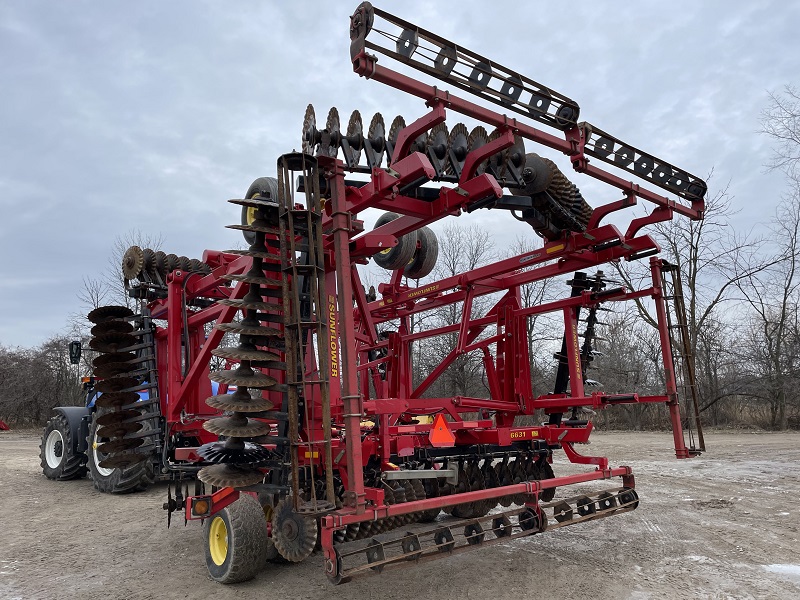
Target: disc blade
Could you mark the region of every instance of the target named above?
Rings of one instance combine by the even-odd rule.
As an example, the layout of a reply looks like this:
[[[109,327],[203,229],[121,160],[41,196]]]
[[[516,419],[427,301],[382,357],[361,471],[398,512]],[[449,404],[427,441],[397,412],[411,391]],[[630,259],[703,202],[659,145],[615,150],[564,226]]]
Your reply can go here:
[[[263,472],[253,468],[247,467],[241,467],[228,464],[219,464],[202,468],[198,473],[198,478],[207,485],[222,487],[244,487],[261,482],[265,476]]]
[[[98,324],[103,321],[110,319],[128,318],[134,315],[133,311],[126,307],[122,306],[111,305],[99,307],[91,311],[86,317],[93,323]]]
[[[136,378],[130,377],[115,377],[115,378],[103,380],[96,384],[96,390],[104,393],[109,392],[111,393],[120,391],[137,386],[139,382]]]
[[[98,462],[99,467],[111,469],[125,469],[140,463],[148,459],[148,455],[144,454],[129,452],[124,452],[124,453],[112,455]]]
[[[317,143],[316,134],[317,134],[315,113],[313,107],[310,103],[306,109],[303,122],[301,138],[302,140],[302,151],[307,154],[314,154]]]

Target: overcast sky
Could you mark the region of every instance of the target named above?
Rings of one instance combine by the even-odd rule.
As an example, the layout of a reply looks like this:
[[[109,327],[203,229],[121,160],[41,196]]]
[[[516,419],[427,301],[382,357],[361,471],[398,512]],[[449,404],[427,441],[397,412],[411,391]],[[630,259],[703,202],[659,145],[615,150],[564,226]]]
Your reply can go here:
[[[389,124],[397,113],[410,120],[424,113],[422,101],[354,75],[349,64],[348,17],[359,2],[175,1],[4,1],[0,5],[0,345],[33,346],[64,329],[68,315],[81,309],[77,297],[83,279],[104,269],[115,238],[135,230],[164,237],[163,250],[199,258],[205,248],[226,249],[238,244],[239,234],[223,227],[238,220],[238,209],[225,200],[241,196],[255,177],[275,174],[275,158],[298,147],[305,105],[314,103],[319,121],[336,105],[345,124],[352,109],[360,109],[366,125],[377,110]],[[781,174],[764,172],[771,146],[759,131],[759,113],[767,104],[767,92],[800,82],[800,3],[780,1],[564,2],[385,1],[374,4],[536,80],[578,101],[582,118],[632,144],[702,177],[714,168],[710,193],[728,181],[739,214],[730,225],[744,229],[769,218],[784,190]],[[502,240],[534,235],[507,215],[484,211],[478,218]],[[618,195],[568,171],[594,206]],[[456,113],[448,117],[450,127],[459,120]]]

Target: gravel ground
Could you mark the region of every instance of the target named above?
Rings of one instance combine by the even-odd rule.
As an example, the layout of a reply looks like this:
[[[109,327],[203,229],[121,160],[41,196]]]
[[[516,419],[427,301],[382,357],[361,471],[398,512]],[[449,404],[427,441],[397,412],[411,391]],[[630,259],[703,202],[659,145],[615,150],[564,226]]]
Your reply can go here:
[[[0,496],[3,508],[0,518],[0,599],[90,599],[265,598],[476,598],[498,600],[528,598],[646,599],[715,598],[800,598],[800,433],[707,433],[708,453],[697,459],[677,461],[672,456],[669,434],[597,432],[583,452],[610,456],[612,466],[626,464],[633,467],[641,502],[636,511],[539,535],[333,587],[324,576],[321,553],[297,565],[270,565],[251,582],[225,587],[209,579],[204,560],[200,525],[166,527],[166,516],[161,507],[167,492],[163,483],[135,496],[110,496],[95,492],[90,481],[52,482],[42,476],[38,456],[39,432],[0,432]],[[558,454],[554,467],[557,475],[581,471]],[[588,485],[573,488],[563,496],[593,489]]]

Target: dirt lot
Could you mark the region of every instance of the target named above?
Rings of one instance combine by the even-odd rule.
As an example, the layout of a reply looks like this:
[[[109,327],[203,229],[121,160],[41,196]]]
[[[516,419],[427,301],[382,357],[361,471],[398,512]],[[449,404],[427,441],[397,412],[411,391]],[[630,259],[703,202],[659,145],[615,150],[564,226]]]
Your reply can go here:
[[[800,434],[711,433],[706,437],[710,452],[698,459],[680,462],[671,458],[668,434],[596,433],[588,450],[610,456],[613,465],[626,464],[633,466],[642,503],[636,511],[592,523],[586,523],[400,571],[332,587],[325,578],[319,553],[300,565],[270,565],[252,582],[226,587],[211,581],[206,574],[199,524],[168,528],[162,507],[167,488],[162,484],[141,495],[114,497],[95,492],[89,480],[55,483],[44,478],[38,466],[38,432],[0,432],[0,492],[3,508],[0,518],[0,599],[61,598],[101,599],[245,598],[489,598],[493,600],[560,597],[575,598],[800,598]],[[558,475],[577,471],[559,455],[554,466]]]

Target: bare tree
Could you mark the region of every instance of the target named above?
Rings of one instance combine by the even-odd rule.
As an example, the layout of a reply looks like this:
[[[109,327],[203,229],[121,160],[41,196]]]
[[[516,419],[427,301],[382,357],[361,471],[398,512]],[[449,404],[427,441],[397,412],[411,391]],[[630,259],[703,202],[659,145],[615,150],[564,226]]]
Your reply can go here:
[[[800,91],[792,85],[786,85],[782,92],[769,92],[770,101],[767,107],[762,112],[761,119],[762,131],[776,142],[771,159],[767,166],[772,169],[780,169],[785,171],[789,177],[795,180],[799,177],[798,168],[800,161]]]
[[[738,281],[737,286],[751,309],[749,337],[750,341],[747,356],[756,369],[757,378],[750,392],[753,396],[767,400],[770,410],[770,428],[785,429],[787,425],[787,403],[795,398],[794,390],[800,368],[797,341],[800,331],[800,211],[800,194],[797,189],[782,202],[771,225],[776,247],[768,268],[750,272]]]
[[[494,243],[488,232],[475,224],[465,227],[448,222],[439,238],[439,259],[432,275],[435,280],[454,276],[479,267],[497,258]],[[429,391],[429,395],[477,395],[479,390],[486,391],[486,384],[482,381],[483,365],[479,352],[459,355],[439,380]],[[450,333],[420,341],[415,354],[420,358],[416,378],[420,380],[437,366],[457,345],[458,333]],[[463,303],[458,302],[433,310],[425,323],[425,327],[434,328],[461,323],[463,312]],[[471,315],[484,313],[492,302],[492,297],[479,297],[473,301]]]
[[[31,425],[41,425],[49,416],[53,407],[60,405],[80,405],[83,401],[78,371],[69,363],[68,340],[60,336],[54,336],[35,348],[8,348],[0,347],[0,388],[4,390],[0,398],[0,419],[22,426]]]
[[[690,360],[694,360],[701,411],[707,410],[722,400],[730,398],[742,389],[743,383],[740,378],[722,378],[708,377],[712,373],[720,373],[719,362],[732,360],[730,339],[721,336],[732,333],[720,324],[726,321],[722,314],[724,305],[735,305],[737,285],[767,268],[770,262],[763,257],[764,240],[748,232],[736,232],[730,224],[736,212],[731,205],[731,199],[726,186],[706,201],[705,219],[697,221],[679,218],[656,224],[653,228],[655,236],[664,249],[663,258],[678,268],[681,277],[689,336]],[[648,265],[632,263],[616,266],[626,285],[633,287],[648,285],[650,276]],[[652,327],[658,326],[651,306],[643,299],[635,301],[640,314]]]

